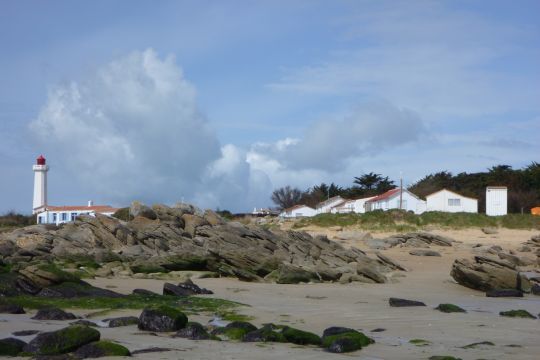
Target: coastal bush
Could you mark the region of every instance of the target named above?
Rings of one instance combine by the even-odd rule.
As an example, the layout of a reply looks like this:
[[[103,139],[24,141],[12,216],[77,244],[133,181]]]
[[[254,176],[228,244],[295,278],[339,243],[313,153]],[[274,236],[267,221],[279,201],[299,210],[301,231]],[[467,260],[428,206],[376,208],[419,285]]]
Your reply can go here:
[[[508,317],[527,318],[536,319],[536,316],[533,315],[527,311],[522,309],[518,309],[520,310],[515,310],[503,311],[499,313],[501,317],[502,316]]]
[[[130,208],[128,207],[124,207],[126,208],[122,208],[116,211],[112,216],[120,220],[126,221],[130,221],[134,219],[134,216],[130,214]]]
[[[321,338],[317,335],[313,333],[297,329],[290,327],[286,327],[282,329],[282,334],[287,341],[299,345],[321,345]]]
[[[447,303],[445,303],[437,306],[435,309],[445,313],[453,313],[457,312],[464,313],[467,311],[462,308],[456,305]]]

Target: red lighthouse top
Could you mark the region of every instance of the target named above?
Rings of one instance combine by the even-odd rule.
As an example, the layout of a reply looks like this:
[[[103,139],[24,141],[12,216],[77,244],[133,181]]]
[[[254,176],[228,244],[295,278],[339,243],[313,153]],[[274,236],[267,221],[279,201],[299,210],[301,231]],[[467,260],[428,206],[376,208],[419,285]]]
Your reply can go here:
[[[37,165],[45,165],[46,163],[46,159],[42,156],[44,155],[40,155],[37,159]]]

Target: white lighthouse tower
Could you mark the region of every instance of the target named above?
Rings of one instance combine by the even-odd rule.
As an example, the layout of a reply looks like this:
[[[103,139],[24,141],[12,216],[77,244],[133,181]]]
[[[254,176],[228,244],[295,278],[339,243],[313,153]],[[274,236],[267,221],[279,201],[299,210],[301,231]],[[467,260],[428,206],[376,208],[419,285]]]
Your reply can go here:
[[[34,185],[33,208],[33,214],[39,213],[44,210],[47,204],[47,173],[49,169],[48,165],[46,165],[46,159],[41,155],[37,158],[35,166],[33,164],[34,178]]]

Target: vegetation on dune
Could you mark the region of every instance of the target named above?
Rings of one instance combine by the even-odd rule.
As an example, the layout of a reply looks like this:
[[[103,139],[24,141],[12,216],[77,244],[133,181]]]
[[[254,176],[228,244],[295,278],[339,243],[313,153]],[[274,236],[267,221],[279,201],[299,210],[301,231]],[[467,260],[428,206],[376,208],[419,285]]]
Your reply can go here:
[[[301,219],[294,224],[294,228],[303,228],[311,225],[323,227],[338,226],[357,226],[365,230],[380,231],[396,231],[401,232],[418,230],[428,226],[434,226],[442,228],[456,229],[471,228],[494,227],[501,227],[513,229],[540,229],[540,217],[527,214],[509,214],[504,216],[492,217],[484,214],[464,213],[426,212],[420,215],[396,209],[387,211],[377,210],[362,214],[351,213],[347,214],[322,214],[312,217]]]
[[[12,230],[16,228],[23,227],[36,224],[36,215],[25,215],[19,214],[14,211],[10,211],[0,216],[0,232],[8,231]]]

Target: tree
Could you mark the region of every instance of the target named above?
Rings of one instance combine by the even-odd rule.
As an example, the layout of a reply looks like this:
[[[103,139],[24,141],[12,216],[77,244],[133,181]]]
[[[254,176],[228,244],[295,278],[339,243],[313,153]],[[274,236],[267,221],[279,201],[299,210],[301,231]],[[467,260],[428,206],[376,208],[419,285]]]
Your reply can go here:
[[[370,173],[361,175],[360,177],[355,177],[353,183],[360,185],[357,187],[353,187],[352,191],[360,196],[368,196],[383,193],[395,187],[394,181],[390,180],[388,176],[384,177],[380,174],[370,172]]]
[[[281,209],[285,209],[293,206],[299,204],[303,194],[301,190],[297,188],[292,188],[289,186],[285,186],[274,190],[271,196],[271,200]]]
[[[372,172],[369,172],[371,173],[361,175],[360,177],[355,177],[353,183],[360,185],[360,189],[362,189],[365,191],[373,190],[382,178],[381,174],[376,174]]]

